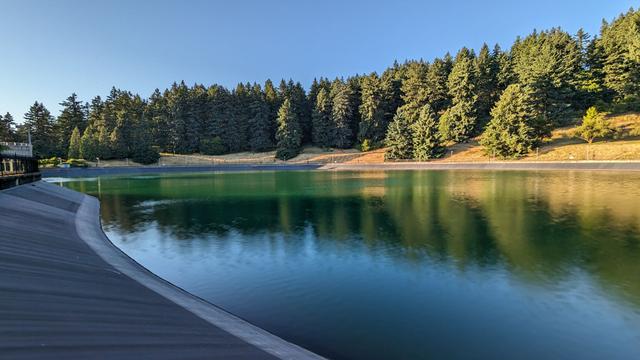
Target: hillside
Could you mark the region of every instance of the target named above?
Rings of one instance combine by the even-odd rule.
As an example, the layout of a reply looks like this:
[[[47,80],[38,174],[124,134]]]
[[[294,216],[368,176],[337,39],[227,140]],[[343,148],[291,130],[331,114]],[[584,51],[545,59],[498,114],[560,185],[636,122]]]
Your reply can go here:
[[[327,151],[316,147],[306,147],[300,155],[286,162],[275,159],[275,151],[259,153],[246,152],[216,156],[198,155],[200,154],[184,155],[163,153],[159,165],[166,165],[252,164],[287,163],[384,163],[384,149],[379,149],[367,152],[361,152],[355,149],[335,149]],[[640,113],[632,113],[609,117],[611,124],[616,130],[613,138],[595,141],[589,148],[590,160],[640,160]],[[547,139],[537,152],[533,152],[526,157],[516,161],[577,161],[586,160],[587,154],[587,145],[584,141],[573,136],[576,126],[570,126],[554,130],[551,137]],[[467,143],[454,145],[447,147],[446,156],[433,161],[437,162],[484,162],[494,160],[486,155],[476,139]],[[139,165],[133,162],[121,160],[102,161],[100,167],[116,166]]]

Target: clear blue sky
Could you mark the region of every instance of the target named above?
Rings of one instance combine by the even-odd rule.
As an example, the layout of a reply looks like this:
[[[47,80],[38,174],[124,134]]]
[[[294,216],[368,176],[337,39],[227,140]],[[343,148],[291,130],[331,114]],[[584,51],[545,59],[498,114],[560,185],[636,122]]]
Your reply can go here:
[[[121,1],[70,1],[0,0],[0,113],[11,112],[17,120],[22,121],[22,115],[35,100],[42,101],[56,116],[59,111],[59,102],[75,91],[84,102],[96,95],[107,95],[111,85],[136,92],[146,97],[156,88],[163,89],[175,81],[233,86],[239,81],[262,82],[267,79],[293,78],[308,86],[315,76],[335,77],[383,70],[396,59],[431,59],[464,46],[478,49],[484,41],[508,47],[517,35],[527,35],[531,30],[560,26],[573,34],[581,26],[590,33],[597,33],[603,18],[610,19],[638,3],[625,0],[545,0],[529,1],[499,0],[473,1],[469,0],[321,1],[236,0],[232,1]]]

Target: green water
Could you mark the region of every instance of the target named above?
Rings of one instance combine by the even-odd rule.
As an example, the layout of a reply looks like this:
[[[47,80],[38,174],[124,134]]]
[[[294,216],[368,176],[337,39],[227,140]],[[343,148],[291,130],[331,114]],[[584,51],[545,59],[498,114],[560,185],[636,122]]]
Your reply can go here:
[[[413,172],[281,172],[198,174],[103,178],[63,182],[64,186],[101,197],[104,230],[116,245],[156,274],[284,338],[326,356],[341,359],[511,358],[622,359],[640,358],[640,173],[566,172],[417,171]]]

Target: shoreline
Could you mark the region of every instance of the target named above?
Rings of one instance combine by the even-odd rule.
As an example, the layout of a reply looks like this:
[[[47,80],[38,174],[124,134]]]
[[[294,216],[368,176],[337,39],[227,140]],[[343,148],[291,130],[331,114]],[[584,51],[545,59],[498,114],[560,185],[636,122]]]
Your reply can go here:
[[[528,161],[524,162],[514,161],[493,161],[489,162],[392,162],[376,164],[328,164],[319,168],[322,170],[345,171],[398,170],[498,170],[511,171],[515,170],[519,171],[558,170],[580,170],[591,171],[595,170],[612,171],[640,171],[640,161]]]
[[[135,175],[150,174],[173,173],[206,172],[237,172],[260,171],[277,171],[281,170],[292,171],[315,170],[321,167],[323,164],[284,164],[280,165],[248,164],[227,164],[223,165],[195,166],[192,165],[174,166],[139,166],[107,167],[69,168],[68,169],[56,168],[44,168],[39,170],[43,178],[50,177],[91,177],[107,175]]]
[[[87,168],[71,168],[67,169],[55,168],[47,168],[41,169],[42,178],[53,178],[58,177],[67,178],[118,175],[133,175],[175,173],[212,172],[239,172],[262,171],[307,171],[311,170],[330,171],[372,171],[425,170],[501,170],[534,171],[543,170],[626,171],[640,171],[640,161],[529,161],[525,162],[509,161],[494,161],[490,162],[394,162],[365,164],[351,163],[307,164],[281,164],[275,165],[253,164],[231,164],[208,166],[138,166]]]

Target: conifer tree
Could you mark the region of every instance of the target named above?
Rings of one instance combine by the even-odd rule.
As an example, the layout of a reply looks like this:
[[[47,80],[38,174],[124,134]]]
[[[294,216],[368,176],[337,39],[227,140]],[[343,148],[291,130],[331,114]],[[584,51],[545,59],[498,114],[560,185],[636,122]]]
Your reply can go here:
[[[67,155],[69,159],[75,159],[80,158],[80,150],[81,136],[78,127],[75,127],[71,134],[69,142],[68,155]]]
[[[325,148],[330,147],[334,138],[333,133],[332,110],[332,104],[331,99],[327,90],[321,87],[316,97],[316,104],[313,109],[312,120],[312,140],[315,145]]]
[[[411,159],[413,156],[413,136],[411,128],[412,123],[409,117],[401,107],[394,117],[394,119],[389,126],[385,142],[387,149],[385,153],[385,159],[390,160],[396,160]]]
[[[96,147],[97,145],[96,157],[105,160],[110,159],[113,157],[111,149],[111,143],[110,134],[105,125],[100,125],[97,130],[98,135],[97,138],[97,142]],[[92,127],[94,125],[88,125]]]
[[[187,140],[189,124],[193,122],[192,119],[193,115],[189,97],[189,90],[185,83],[181,81],[180,85],[174,82],[168,92],[167,100],[170,117],[169,123],[170,123],[169,133],[170,143],[173,151],[180,153],[189,153],[190,142]],[[115,156],[118,151],[114,146],[112,149]]]
[[[349,123],[351,131],[351,143],[350,148],[357,140],[357,136],[359,129],[359,125],[361,121],[359,110],[362,103],[362,88],[361,84],[362,80],[362,76],[358,75],[348,77],[346,84],[349,89],[349,95],[350,99],[349,102],[351,113],[351,117],[348,123]]]
[[[535,99],[532,90],[523,85],[517,84],[511,84],[504,92],[492,111],[492,117],[480,139],[480,143],[488,155],[503,158],[515,158],[526,155],[542,138],[541,124],[544,120],[536,108]]]
[[[121,159],[125,158],[129,156],[129,152],[126,146],[122,131],[120,127],[115,127],[110,134],[109,139],[109,148],[110,146],[112,156],[117,159]],[[93,151],[95,151],[92,145],[86,145],[86,149],[90,154],[94,154]],[[88,141],[92,138],[87,135],[87,141]],[[83,144],[86,142],[83,138]],[[85,152],[83,152],[83,157],[85,156]],[[87,142],[87,144],[91,144],[93,143]],[[90,132],[85,132],[88,134]],[[85,159],[90,159],[89,157]]]
[[[11,142],[16,140],[15,122],[11,114],[8,111],[4,116],[4,117],[0,115],[0,141]]]
[[[477,110],[477,125],[474,134],[479,134],[490,119],[490,112],[499,95],[497,79],[499,67],[494,56],[489,50],[488,44],[484,43],[476,60],[476,89],[478,97],[476,106]]]
[[[228,145],[234,140],[230,138],[233,134],[228,131],[233,115],[233,101],[232,96],[226,88],[218,85],[211,85],[207,91],[209,108],[209,114],[203,130],[204,134],[201,138],[200,148],[203,153],[220,155],[219,154],[228,152]],[[211,151],[211,143],[214,139],[221,144],[215,145],[215,151]]]
[[[428,75],[429,65],[422,61],[414,61],[406,64],[406,73],[405,73],[401,88],[402,92],[402,99],[404,103],[402,106],[402,111],[410,123],[414,123],[417,119],[421,108],[429,102],[428,92],[429,86],[427,77]]]
[[[261,92],[256,91],[253,96],[253,100],[251,106],[252,117],[249,122],[249,130],[250,134],[249,139],[249,147],[251,151],[258,152],[271,150],[274,145],[272,139],[272,131],[273,127],[270,118],[270,109]]]
[[[590,144],[596,139],[608,136],[612,131],[611,125],[607,119],[606,114],[598,111],[596,107],[590,107],[583,117],[581,125],[576,130],[576,135]]]
[[[309,107],[310,113],[314,112],[313,111],[314,106],[315,107],[318,94],[322,86],[319,81],[315,78],[314,78],[312,83],[307,94],[307,101],[306,101]]]
[[[475,54],[465,47],[458,52],[451,72],[448,78],[448,82],[449,94],[452,99],[452,105],[441,117],[439,126],[443,139],[458,142],[465,141],[474,135],[477,123],[477,104],[478,98],[476,84],[477,74],[475,64]]]
[[[517,81],[517,77],[513,70],[513,63],[511,53],[503,51],[497,43],[492,52],[492,56],[493,56],[498,69],[497,72],[497,83],[498,91],[496,96],[496,100],[498,99],[500,94],[510,85]]]
[[[57,119],[56,129],[60,155],[66,155],[69,147],[70,138],[74,129],[77,128],[82,132],[86,126],[86,112],[82,102],[78,100],[76,94],[72,93],[66,100],[59,104],[63,107],[60,114]]]
[[[56,156],[57,152],[56,137],[54,131],[54,120],[50,113],[43,104],[36,101],[24,116],[25,121],[23,125],[23,131],[31,134],[34,156],[45,158]]]
[[[278,128],[276,134],[277,145],[276,150],[276,158],[283,160],[287,160],[297,156],[300,151],[302,140],[302,132],[298,122],[297,115],[293,110],[289,99],[285,99],[278,113]]]
[[[383,136],[386,136],[386,129],[393,119],[397,111],[397,109],[403,105],[401,86],[402,86],[402,78],[398,66],[397,61],[393,67],[385,70],[380,79],[380,86],[382,98],[381,99],[381,107],[383,111],[384,121],[383,121],[385,130]]]
[[[142,164],[152,164],[157,162],[160,156],[156,148],[154,148],[152,140],[152,133],[145,131],[150,125],[149,121],[143,116],[137,117],[134,125],[136,129],[134,142],[131,149],[131,157],[133,161]]]
[[[303,143],[307,142],[311,142],[311,110],[307,103],[307,99],[305,91],[301,84],[299,82],[295,83],[290,79],[287,85],[289,97],[288,97],[291,103],[291,108],[296,114],[303,135],[302,140]]]
[[[429,67],[427,74],[427,85],[426,89],[427,93],[427,102],[435,113],[439,113],[444,111],[450,106],[451,100],[448,90],[448,78],[452,68],[452,63],[449,53],[445,59],[436,58],[432,64]]]
[[[361,103],[359,108],[360,118],[358,133],[358,141],[361,145],[365,140],[374,148],[379,147],[384,139],[387,127],[385,115],[384,102],[384,95],[380,80],[376,73],[373,73],[368,76],[363,77],[361,83]]]
[[[340,79],[336,79],[332,84],[331,89],[332,107],[333,137],[332,146],[339,148],[350,148],[353,144],[353,118],[355,110],[352,103],[352,89]]]
[[[166,97],[161,93],[159,89],[155,89],[155,90],[149,99],[149,102],[145,109],[146,116],[149,119],[151,135],[154,144],[164,151],[169,151],[170,134],[169,129],[169,117],[170,117],[167,105]]]
[[[249,92],[245,84],[239,83],[229,99],[231,103],[231,108],[230,115],[227,122],[227,126],[224,132],[226,136],[225,142],[230,152],[240,152],[248,149],[248,141],[249,135],[248,123],[250,116],[250,97]]]
[[[422,109],[419,116],[418,121],[411,125],[413,149],[413,158],[420,161],[424,161],[442,156],[444,149],[441,143],[440,134],[438,130],[438,123],[436,115],[431,108],[430,105],[425,105]]]
[[[277,92],[273,85],[272,81],[269,79],[267,79],[264,86],[264,97],[265,101],[269,108],[269,121],[274,127],[271,133],[274,133],[277,122],[278,111],[280,107],[280,100]]]
[[[95,127],[102,126],[107,126],[104,120],[103,115],[105,105],[100,96],[95,96],[91,101],[88,107],[87,116],[87,126],[91,125]]]
[[[634,97],[640,99],[640,10],[631,9],[626,13],[621,15],[608,25],[605,21],[602,26],[600,39],[597,39],[595,45],[603,56],[603,66],[604,82],[606,86],[614,92],[616,100],[620,100]]]
[[[548,31],[535,32],[521,41],[517,41],[512,48],[513,68],[519,83],[525,85],[532,91],[536,106],[547,123],[549,128],[569,121],[575,109],[571,106],[576,103],[576,89],[577,77],[580,72],[580,52],[577,42],[568,34],[559,29],[555,28]]]
[[[95,160],[98,156],[98,147],[97,140],[95,135],[93,126],[88,126],[84,131],[80,139],[79,152],[79,157],[88,160]]]

